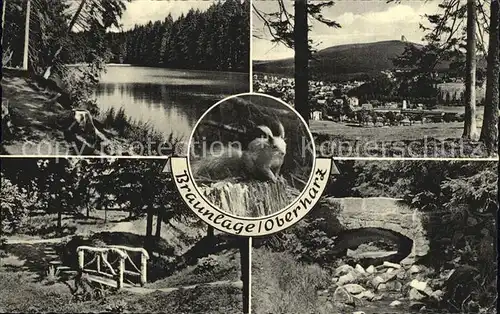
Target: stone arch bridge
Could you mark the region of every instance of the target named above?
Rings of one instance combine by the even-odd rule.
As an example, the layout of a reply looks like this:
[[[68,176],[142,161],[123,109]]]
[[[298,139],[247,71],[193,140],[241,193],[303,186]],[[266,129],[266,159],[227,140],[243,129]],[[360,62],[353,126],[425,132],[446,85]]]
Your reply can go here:
[[[416,209],[412,209],[400,199],[380,197],[360,198],[354,197],[340,198],[326,197],[320,202],[320,206],[334,211],[334,215],[342,227],[338,234],[339,240],[339,245],[335,248],[342,252],[347,252],[347,248],[355,248],[361,244],[382,239],[386,239],[398,244],[398,252],[395,257],[397,262],[407,257],[412,259],[425,256],[429,250],[429,241],[423,225],[423,214]]]

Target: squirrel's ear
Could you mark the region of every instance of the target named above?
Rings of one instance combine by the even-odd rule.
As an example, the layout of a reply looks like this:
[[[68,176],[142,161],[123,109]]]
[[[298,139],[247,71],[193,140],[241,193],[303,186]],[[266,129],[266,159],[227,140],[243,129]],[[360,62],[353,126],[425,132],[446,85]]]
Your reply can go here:
[[[281,122],[279,122],[279,132],[278,136],[282,137],[280,138],[285,138],[285,131],[283,126]]]
[[[256,130],[259,135],[259,137],[264,137],[268,138],[269,137],[273,137],[273,134],[269,127],[262,125],[258,125],[260,126],[257,126]]]

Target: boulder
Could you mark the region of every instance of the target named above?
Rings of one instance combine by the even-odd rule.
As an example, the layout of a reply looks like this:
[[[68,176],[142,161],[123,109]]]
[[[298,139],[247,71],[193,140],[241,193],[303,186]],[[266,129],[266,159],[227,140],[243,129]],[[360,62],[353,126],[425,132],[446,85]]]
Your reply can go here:
[[[415,257],[411,255],[403,259],[400,263],[400,265],[405,266],[403,267],[408,267],[414,264],[415,262]]]
[[[437,290],[431,293],[431,297],[435,299],[437,301],[441,301],[444,295],[444,292],[441,290]]]
[[[424,291],[422,291],[425,295],[430,296],[432,296],[434,292],[428,285],[425,290],[424,288]]]
[[[427,282],[420,281],[416,279],[415,279],[410,282],[410,287],[411,287],[419,291],[423,292],[427,287]]]
[[[356,264],[355,269],[357,272],[361,274],[365,274],[366,273],[365,269],[361,266],[362,265]]]
[[[420,301],[426,298],[426,296],[421,293],[416,289],[415,288],[411,288],[409,292],[409,297],[410,301]]]
[[[407,273],[402,269],[401,269],[397,271],[396,274],[397,279],[402,280],[403,280],[407,278]]]
[[[349,294],[347,290],[342,287],[338,287],[334,292],[333,295],[333,299],[335,303],[340,304],[350,305],[354,305],[354,298]]]
[[[355,281],[357,279],[355,275],[354,276],[354,272],[351,272],[345,275],[341,276],[340,276],[338,281],[337,284],[341,286],[347,284],[347,283],[351,283]]]
[[[393,279],[397,276],[397,272],[393,271],[388,273],[387,272],[380,275],[379,276],[383,281],[385,283]]]
[[[389,262],[385,261],[384,261],[383,265],[381,266],[383,266],[396,269],[400,269],[402,266],[399,264]]]
[[[345,264],[336,268],[334,272],[334,276],[338,277],[352,272],[354,271],[354,268],[352,266]]]
[[[375,269],[376,270],[374,266],[372,265],[370,265],[367,269],[366,267],[366,272],[371,274],[375,273]]]
[[[403,286],[401,282],[397,281],[390,281],[385,284],[387,288],[388,291],[401,291]]]
[[[350,294],[358,294],[366,290],[365,288],[357,284],[347,284],[342,287],[347,290]]]
[[[431,288],[435,289],[439,289],[443,287],[445,282],[445,281],[439,278],[433,278],[435,279],[431,279],[428,284]]]
[[[369,301],[371,301],[375,299],[376,297],[374,293],[370,290],[366,290],[358,294],[352,296],[358,299],[365,299]]]
[[[428,282],[419,281],[415,279],[410,282],[410,288],[411,286],[414,290],[415,289],[421,293],[425,294],[426,296],[430,296],[433,294],[433,290],[431,289],[427,283]]]
[[[387,290],[387,285],[384,283],[380,284],[379,284],[377,288],[377,291],[387,291],[388,289]]]
[[[377,289],[379,285],[386,282],[382,277],[378,276],[377,276],[373,278],[370,283],[373,288]]]
[[[411,274],[419,273],[422,270],[416,265],[412,265],[408,271]]]
[[[397,307],[401,305],[403,303],[397,300],[396,300],[392,302],[391,302],[389,306],[392,307]]]

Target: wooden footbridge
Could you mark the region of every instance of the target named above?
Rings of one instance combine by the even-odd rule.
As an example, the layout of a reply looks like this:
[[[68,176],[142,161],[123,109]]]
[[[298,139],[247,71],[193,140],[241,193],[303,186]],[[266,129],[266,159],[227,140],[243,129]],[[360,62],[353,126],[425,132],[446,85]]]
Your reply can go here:
[[[121,246],[115,246],[97,247],[85,246],[81,246],[77,248],[79,272],[84,273],[89,280],[97,283],[103,285],[118,289],[139,284],[143,287],[147,281],[147,262],[149,255],[145,249],[133,247]]]

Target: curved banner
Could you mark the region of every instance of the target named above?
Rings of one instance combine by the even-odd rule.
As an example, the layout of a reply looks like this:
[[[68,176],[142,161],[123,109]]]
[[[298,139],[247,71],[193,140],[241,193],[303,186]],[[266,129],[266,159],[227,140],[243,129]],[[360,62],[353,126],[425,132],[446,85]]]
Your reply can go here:
[[[332,172],[337,173],[336,168],[331,158],[317,158],[312,173],[312,177],[308,184],[297,199],[291,204],[284,209],[270,216],[260,217],[240,217],[232,215],[213,206],[198,189],[196,184],[190,174],[188,159],[187,157],[171,157],[169,161],[172,177],[179,192],[184,201],[199,218],[214,228],[227,233],[240,236],[255,237],[269,235],[283,230],[295,224],[307,214],[317,202],[323,193],[329,178]]]

